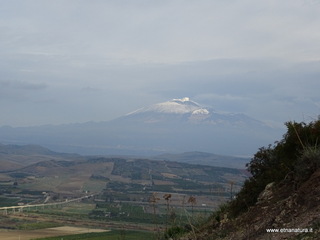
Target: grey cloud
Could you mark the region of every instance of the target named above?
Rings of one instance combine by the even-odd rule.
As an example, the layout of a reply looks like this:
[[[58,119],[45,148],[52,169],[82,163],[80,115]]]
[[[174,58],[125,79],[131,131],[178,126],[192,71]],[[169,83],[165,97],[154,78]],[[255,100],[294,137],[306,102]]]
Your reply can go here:
[[[47,67],[54,75],[47,75],[47,87],[40,91],[42,85],[32,81],[25,83],[1,81],[8,88],[26,88],[29,93],[33,87],[36,94],[28,95],[34,104],[20,106],[16,104],[15,109],[23,108],[30,111],[34,117],[34,121],[62,123],[67,122],[83,122],[93,120],[99,121],[108,120],[127,113],[146,105],[168,100],[173,98],[190,97],[201,104],[212,106],[218,111],[241,112],[266,121],[283,123],[289,119],[301,118],[302,114],[309,115],[317,114],[319,107],[310,101],[319,102],[318,91],[319,83],[315,80],[318,75],[317,67],[308,68],[295,66],[294,74],[290,65],[276,64],[272,61],[253,62],[225,60],[217,61],[199,62],[171,65],[144,64],[138,65],[109,65],[91,64],[78,68],[73,65],[56,64],[54,60],[52,67]],[[41,79],[45,71],[31,73],[34,79]],[[37,105],[37,112],[33,111]],[[40,118],[39,111],[43,114]],[[302,98],[306,96],[311,99]]]
[[[109,1],[52,1],[48,2],[30,1],[18,1],[21,5],[9,2],[5,3],[11,14],[6,13],[3,18],[4,32],[20,39],[10,45],[20,52],[42,52],[50,54],[75,54],[80,52],[90,54],[104,55],[117,60],[167,62],[171,62],[229,57],[243,57],[280,56],[286,58],[308,58],[318,56],[320,50],[313,51],[319,42],[320,36],[316,34],[320,19],[318,14],[319,6],[303,5],[303,1],[293,1],[262,1],[258,3],[254,1],[203,1],[199,2],[185,1],[167,1],[147,3],[146,1],[123,2]],[[302,52],[301,45],[305,48]]]
[[[81,90],[81,91],[89,93],[95,93],[99,91],[100,91],[100,89],[92,87],[83,87]]]
[[[202,104],[211,105],[219,110],[244,112],[257,118],[273,121],[283,121],[290,117],[300,117],[303,111],[309,115],[319,111],[319,62],[320,50],[319,46],[320,6],[313,1],[286,0],[256,1],[251,0],[213,1],[209,0],[199,1],[105,1],[101,0],[93,1],[64,0],[50,1],[18,1],[2,1],[0,8],[0,71],[1,75],[0,88],[0,109],[7,112],[7,119],[0,124],[10,124],[10,110],[29,112],[24,119],[30,118],[29,123],[58,123],[108,120],[146,105],[168,100],[172,98],[190,97]],[[17,125],[24,125],[23,121],[13,118]]]
[[[29,90],[39,90],[44,89],[48,86],[46,84],[42,83],[33,83],[25,81],[11,80],[0,80],[0,87],[3,89],[12,89]]]

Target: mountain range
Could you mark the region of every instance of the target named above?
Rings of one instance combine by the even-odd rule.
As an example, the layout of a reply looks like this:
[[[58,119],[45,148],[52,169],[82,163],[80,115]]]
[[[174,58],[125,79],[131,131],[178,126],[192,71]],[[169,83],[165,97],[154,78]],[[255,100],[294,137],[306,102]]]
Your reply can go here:
[[[241,113],[229,113],[219,112],[210,107],[205,107],[187,98],[175,99],[169,101],[148,106],[137,110],[110,121],[63,124],[64,125],[47,125],[28,127],[15,127],[6,126],[0,127],[0,142],[8,144],[38,144],[49,148],[55,151],[85,154],[112,154],[157,155],[163,153],[174,153],[196,151],[215,153],[225,155],[240,155],[251,156],[260,147],[272,143],[281,134],[281,130],[270,127],[262,121],[257,120]]]

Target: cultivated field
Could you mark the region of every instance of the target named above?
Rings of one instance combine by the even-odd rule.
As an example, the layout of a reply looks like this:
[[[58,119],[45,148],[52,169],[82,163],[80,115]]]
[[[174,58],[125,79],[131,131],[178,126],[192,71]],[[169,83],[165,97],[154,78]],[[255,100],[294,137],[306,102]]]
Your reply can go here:
[[[125,239],[129,240],[154,239],[155,234],[164,234],[165,230],[173,226],[179,226],[183,230],[191,224],[197,224],[209,216],[219,205],[232,197],[238,190],[247,176],[243,170],[210,166],[194,165],[176,162],[141,159],[102,157],[78,157],[66,155],[64,159],[62,156],[45,156],[38,158],[33,154],[31,164],[21,161],[17,154],[13,159],[25,165],[14,170],[0,169],[0,234],[0,239],[32,239],[53,240],[85,239],[90,240],[106,239],[111,240]],[[7,153],[2,160],[0,152],[0,163],[10,158]]]
[[[30,230],[0,230],[0,239],[11,240],[28,240],[32,239],[49,237],[70,235],[86,233],[99,232],[105,232],[109,230],[100,229],[86,228],[74,227],[64,226],[62,227],[48,228],[44,229]]]

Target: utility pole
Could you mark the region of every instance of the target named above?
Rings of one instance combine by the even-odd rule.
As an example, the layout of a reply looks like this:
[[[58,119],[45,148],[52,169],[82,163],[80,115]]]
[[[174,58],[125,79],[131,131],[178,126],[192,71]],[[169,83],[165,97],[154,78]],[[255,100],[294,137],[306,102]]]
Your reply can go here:
[[[228,182],[230,183],[230,200],[234,199],[233,198],[233,188],[234,182],[232,181]]]

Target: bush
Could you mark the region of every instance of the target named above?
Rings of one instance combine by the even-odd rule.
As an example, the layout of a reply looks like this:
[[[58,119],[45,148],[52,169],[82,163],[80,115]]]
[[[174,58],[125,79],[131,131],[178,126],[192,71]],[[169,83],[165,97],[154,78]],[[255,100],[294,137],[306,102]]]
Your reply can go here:
[[[296,174],[295,179],[296,177],[296,182],[299,184],[308,179],[309,176],[313,173],[319,168],[320,168],[320,148],[316,146],[314,147],[309,147],[309,146],[304,148],[301,155],[298,159],[295,170]]]
[[[254,156],[249,164],[247,164],[247,169],[253,176],[246,180],[242,189],[237,195],[236,199],[230,202],[230,215],[234,217],[245,211],[256,203],[259,195],[268,183],[273,182],[278,183],[288,178],[292,182],[301,182],[310,177],[312,173],[316,171],[320,166],[320,149],[318,145],[318,141],[320,136],[320,120],[318,120],[308,124],[304,123],[288,122],[286,123],[287,131],[282,140],[266,147],[262,147]]]
[[[187,232],[188,232],[188,229],[178,226],[174,226],[170,228],[165,232],[165,239],[176,239],[181,236]]]

